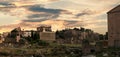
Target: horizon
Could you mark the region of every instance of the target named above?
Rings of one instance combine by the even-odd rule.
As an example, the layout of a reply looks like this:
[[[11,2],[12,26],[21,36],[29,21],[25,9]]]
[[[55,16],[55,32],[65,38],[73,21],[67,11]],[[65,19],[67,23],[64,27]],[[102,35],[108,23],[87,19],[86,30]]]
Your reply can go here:
[[[68,29],[70,29],[74,30],[74,28],[81,29],[81,28],[88,29],[90,28],[78,27],[74,27],[72,28],[65,28],[57,30],[52,30],[52,33],[53,32],[60,31]],[[22,32],[23,31],[37,31],[37,26],[36,28],[26,29],[25,29],[21,27],[20,26]],[[6,33],[8,33],[15,29],[15,28],[11,29],[9,31],[1,32],[0,33],[1,34],[8,32]],[[91,30],[95,33],[99,33],[97,32],[96,32],[91,29],[89,30]],[[106,33],[107,32],[103,33],[106,34]],[[18,28],[17,26],[16,28]],[[52,27],[50,28],[52,29]],[[100,32],[99,34],[101,34]]]
[[[37,29],[35,28],[41,25],[50,25],[52,26],[52,30],[54,31],[63,29],[68,28],[82,27],[93,30],[93,31],[101,34],[105,34],[107,31],[108,30],[107,25],[107,12],[118,5],[119,5],[120,1],[118,0],[105,0],[107,1],[101,0],[102,1],[96,0],[91,1],[87,0],[75,0],[77,1],[69,0],[70,1],[62,0],[24,0],[2,0],[4,1],[0,1],[0,16],[1,14],[0,20],[1,18],[0,25],[0,33],[9,31],[17,27],[21,27],[26,30],[27,29]]]

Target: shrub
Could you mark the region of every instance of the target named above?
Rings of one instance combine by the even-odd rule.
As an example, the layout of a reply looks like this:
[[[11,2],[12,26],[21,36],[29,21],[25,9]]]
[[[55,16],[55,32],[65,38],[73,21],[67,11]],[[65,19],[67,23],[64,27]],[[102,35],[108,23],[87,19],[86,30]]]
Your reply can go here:
[[[40,40],[36,43],[39,45],[44,46],[48,46],[49,44],[49,43],[45,41]]]
[[[9,53],[5,52],[0,52],[1,57],[2,56],[6,56],[11,55]]]

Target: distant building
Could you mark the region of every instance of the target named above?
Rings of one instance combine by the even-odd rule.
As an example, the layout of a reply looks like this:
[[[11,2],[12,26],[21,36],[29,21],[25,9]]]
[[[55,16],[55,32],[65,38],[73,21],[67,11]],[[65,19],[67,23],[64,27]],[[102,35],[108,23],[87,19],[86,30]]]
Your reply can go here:
[[[52,30],[51,31],[51,26],[46,25],[44,26],[37,27],[37,31],[42,32],[46,31],[51,32]]]
[[[66,31],[62,32],[62,37],[60,36],[61,32],[60,31],[57,35],[56,33],[56,37],[57,43],[62,44],[81,44],[83,36],[82,38],[81,34],[83,34],[79,31],[78,31],[71,29],[67,29],[69,30],[64,30]],[[59,33],[60,33],[60,34],[59,35]]]
[[[39,33],[40,39],[40,40],[49,41],[55,41],[55,32],[52,32],[51,27],[52,26],[45,26],[47,25],[43,26],[37,27],[37,32]]]
[[[13,29],[10,34],[10,37],[15,38],[17,37],[15,36],[19,36],[17,35],[22,36],[22,32],[20,27],[17,28]]]
[[[3,43],[4,39],[3,35],[1,33],[0,35],[0,43]]]
[[[51,41],[55,41],[55,32],[40,32],[40,40]]]
[[[31,31],[21,31],[23,32],[22,37],[26,38],[27,37],[31,37]]]
[[[18,27],[12,30],[11,30],[10,34],[9,32],[6,32],[2,34],[0,34],[0,43],[7,44],[11,44],[9,45],[14,44],[12,45],[16,44],[14,45],[19,44],[20,44],[24,42],[25,43],[27,43],[26,39],[29,38],[33,39],[37,38],[35,39],[40,38],[40,40],[49,41],[55,41],[55,32],[52,32],[51,27],[52,26],[39,26],[41,27],[37,27],[37,31],[33,30],[24,30],[26,31],[22,30],[20,29],[22,28]]]
[[[108,15],[108,41],[109,41],[108,45],[111,47],[120,47],[120,5],[116,7],[111,10],[107,13]]]

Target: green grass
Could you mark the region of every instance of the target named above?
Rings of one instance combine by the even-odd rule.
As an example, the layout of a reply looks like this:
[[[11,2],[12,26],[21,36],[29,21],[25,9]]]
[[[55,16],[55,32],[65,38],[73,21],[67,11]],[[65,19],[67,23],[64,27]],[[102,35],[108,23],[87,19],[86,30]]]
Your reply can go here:
[[[82,45],[80,44],[61,44],[67,47],[82,47]]]
[[[68,47],[82,47],[82,45],[80,44],[62,44],[54,43],[50,43],[50,46],[53,47],[61,46],[62,45]]]

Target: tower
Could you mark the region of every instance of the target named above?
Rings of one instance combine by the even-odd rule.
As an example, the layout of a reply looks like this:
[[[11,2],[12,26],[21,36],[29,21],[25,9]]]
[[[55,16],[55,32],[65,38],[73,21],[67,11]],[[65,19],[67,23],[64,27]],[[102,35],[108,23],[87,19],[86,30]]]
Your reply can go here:
[[[111,47],[120,47],[120,5],[116,7],[111,10],[107,13],[108,15],[108,45]]]

